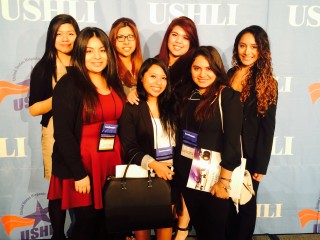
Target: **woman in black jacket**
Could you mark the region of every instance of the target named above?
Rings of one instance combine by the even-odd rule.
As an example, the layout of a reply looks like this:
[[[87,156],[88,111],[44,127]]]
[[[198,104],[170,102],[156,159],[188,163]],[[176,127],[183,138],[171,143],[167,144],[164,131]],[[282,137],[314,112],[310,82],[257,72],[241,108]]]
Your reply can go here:
[[[126,104],[119,123],[119,131],[121,143],[123,147],[126,161],[133,159],[132,163],[136,164],[147,170],[153,170],[157,176],[166,180],[171,180],[174,173],[172,168],[173,162],[173,148],[175,145],[176,118],[169,103],[171,92],[170,82],[168,78],[168,71],[165,63],[161,60],[153,58],[148,58],[142,65],[138,75],[137,90],[140,100],[140,104],[136,105]],[[157,239],[166,239],[171,240],[172,234],[172,228],[162,228],[156,230]],[[140,230],[135,232],[136,239],[141,240],[150,239],[150,230]],[[162,149],[169,153],[164,156],[157,154],[158,149]]]
[[[32,116],[37,116],[42,115],[41,119],[42,131],[41,141],[44,170],[44,178],[50,180],[52,172],[52,156],[54,141],[53,130],[52,107],[52,96],[54,87],[63,75],[67,73],[67,69],[71,64],[71,56],[75,39],[79,32],[79,27],[75,19],[71,16],[67,14],[59,14],[53,18],[50,22],[47,32],[46,42],[44,55],[42,57],[32,70],[30,81],[29,111]],[[53,239],[65,238],[64,230],[66,211],[64,210],[56,211],[54,215],[49,212],[51,222],[53,229]],[[71,234],[73,223],[74,225],[74,214],[70,211],[70,216],[72,223],[68,231],[68,235]],[[52,209],[52,205],[60,206],[54,202],[49,201],[50,209]]]
[[[243,113],[242,140],[244,157],[247,159],[246,168],[252,175],[254,189],[257,194],[259,183],[266,173],[271,154],[274,133],[275,129],[278,92],[278,85],[273,76],[270,48],[268,37],[266,32],[259,26],[253,25],[242,30],[237,36],[234,43],[232,62],[233,66],[228,72],[229,83],[233,89],[241,93],[240,99],[243,105]],[[256,193],[246,205],[239,205],[239,214],[232,205],[232,215],[231,219],[233,223],[229,224],[230,228],[228,232],[230,240],[244,240],[251,239],[254,231],[256,218]]]
[[[185,92],[182,105],[179,136],[177,142],[177,151],[178,155],[174,162],[175,174],[173,182],[182,194],[186,204],[190,217],[191,223],[194,226],[198,240],[217,239],[221,240],[226,239],[226,227],[228,218],[229,204],[229,194],[232,171],[240,164],[241,159],[240,142],[240,135],[242,123],[242,109],[240,101],[240,94],[236,91],[227,86],[227,78],[223,63],[217,50],[211,46],[201,46],[195,50],[191,60],[190,69],[186,74],[187,83],[185,87]],[[208,153],[219,161],[220,160],[221,171],[217,181],[212,186],[210,182],[200,181],[200,185],[206,185],[205,190],[200,186],[200,190],[196,183],[200,175],[202,180],[207,178],[208,174],[195,174],[194,175],[197,164],[201,166],[197,159],[200,152],[202,152],[202,158],[207,159]],[[219,95],[221,97],[222,117],[219,110]],[[211,163],[219,163],[214,161],[211,157]]]
[[[53,214],[58,211],[73,208],[76,218],[72,239],[76,240],[83,239],[105,239],[103,232],[105,228],[103,211],[102,190],[107,177],[115,174],[115,166],[121,164],[120,152],[121,148],[120,141],[115,131],[108,132],[109,138],[105,137],[106,129],[116,129],[118,120],[121,116],[125,97],[121,83],[118,77],[114,52],[109,39],[103,30],[93,27],[87,27],[80,32],[75,42],[72,58],[73,67],[57,84],[54,90],[52,104],[55,142],[52,156],[53,162],[53,169],[48,194],[49,201],[57,203],[55,205],[49,204],[49,211]]]

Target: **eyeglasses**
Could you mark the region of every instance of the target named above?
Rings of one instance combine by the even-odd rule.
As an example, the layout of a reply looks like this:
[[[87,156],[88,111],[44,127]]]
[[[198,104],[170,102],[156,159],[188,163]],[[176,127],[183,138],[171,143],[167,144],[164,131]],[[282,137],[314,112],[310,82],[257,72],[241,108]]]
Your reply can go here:
[[[126,38],[128,41],[134,41],[135,39],[135,35],[126,35],[128,36],[122,35],[118,35],[120,36],[116,36],[116,39],[120,42],[124,42]]]

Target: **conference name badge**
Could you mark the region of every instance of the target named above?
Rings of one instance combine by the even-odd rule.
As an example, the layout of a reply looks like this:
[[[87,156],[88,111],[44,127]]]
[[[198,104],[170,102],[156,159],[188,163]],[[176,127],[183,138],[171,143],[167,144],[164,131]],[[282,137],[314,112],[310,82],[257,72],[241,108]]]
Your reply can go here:
[[[198,134],[190,131],[184,130],[183,131],[183,142],[181,151],[181,155],[187,158],[192,159],[193,159],[194,154],[196,146],[197,146],[197,142]]]
[[[159,161],[163,161],[172,160],[173,158],[173,148],[174,147],[171,146],[167,147],[159,148],[155,149],[156,151],[156,160]]]
[[[117,124],[113,124],[103,123],[101,127],[100,134],[99,142],[98,147],[98,151],[112,151],[114,148],[115,139],[117,131],[118,126]]]

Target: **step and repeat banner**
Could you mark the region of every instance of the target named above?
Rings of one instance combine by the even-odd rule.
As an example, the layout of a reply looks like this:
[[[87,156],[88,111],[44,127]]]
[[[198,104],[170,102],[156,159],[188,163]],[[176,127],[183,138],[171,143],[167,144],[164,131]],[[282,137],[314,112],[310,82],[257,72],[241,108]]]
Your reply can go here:
[[[120,17],[129,17],[135,21],[139,30],[144,58],[153,57],[158,53],[165,30],[173,18],[184,15],[194,20],[197,26],[201,45],[213,45],[218,49],[223,58],[226,68],[230,68],[233,44],[236,36],[243,28],[252,25],[259,25],[267,31],[270,39],[274,72],[279,84],[279,97],[276,128],[271,159],[267,175],[260,186],[258,197],[256,234],[307,233],[320,233],[320,144],[320,62],[320,2],[316,0],[259,0],[124,0],[0,0],[0,173],[0,239],[46,239],[51,237],[52,230],[48,213],[48,203],[46,196],[49,182],[43,178],[43,168],[41,148],[41,132],[40,117],[30,117],[28,110],[28,96],[31,70],[44,52],[46,33],[50,20],[59,13],[68,13],[77,19],[81,29],[87,26],[100,27],[108,33],[113,22]]]

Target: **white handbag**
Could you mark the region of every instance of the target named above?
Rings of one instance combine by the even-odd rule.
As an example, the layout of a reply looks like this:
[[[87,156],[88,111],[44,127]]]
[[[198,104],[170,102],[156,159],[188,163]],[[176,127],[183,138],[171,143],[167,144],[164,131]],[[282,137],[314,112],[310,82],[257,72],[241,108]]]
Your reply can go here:
[[[250,201],[250,200],[255,193],[253,189],[253,187],[251,175],[249,171],[245,169],[246,161],[247,160],[243,157],[242,138],[240,134],[241,156],[241,165],[234,169],[234,170],[232,174],[232,180],[230,186],[231,186],[230,195],[238,211],[238,204],[243,205]],[[221,89],[219,96],[219,106],[221,118],[222,126],[222,131],[223,129],[223,115],[221,103],[221,94],[222,90]],[[242,182],[242,184],[238,183]]]

